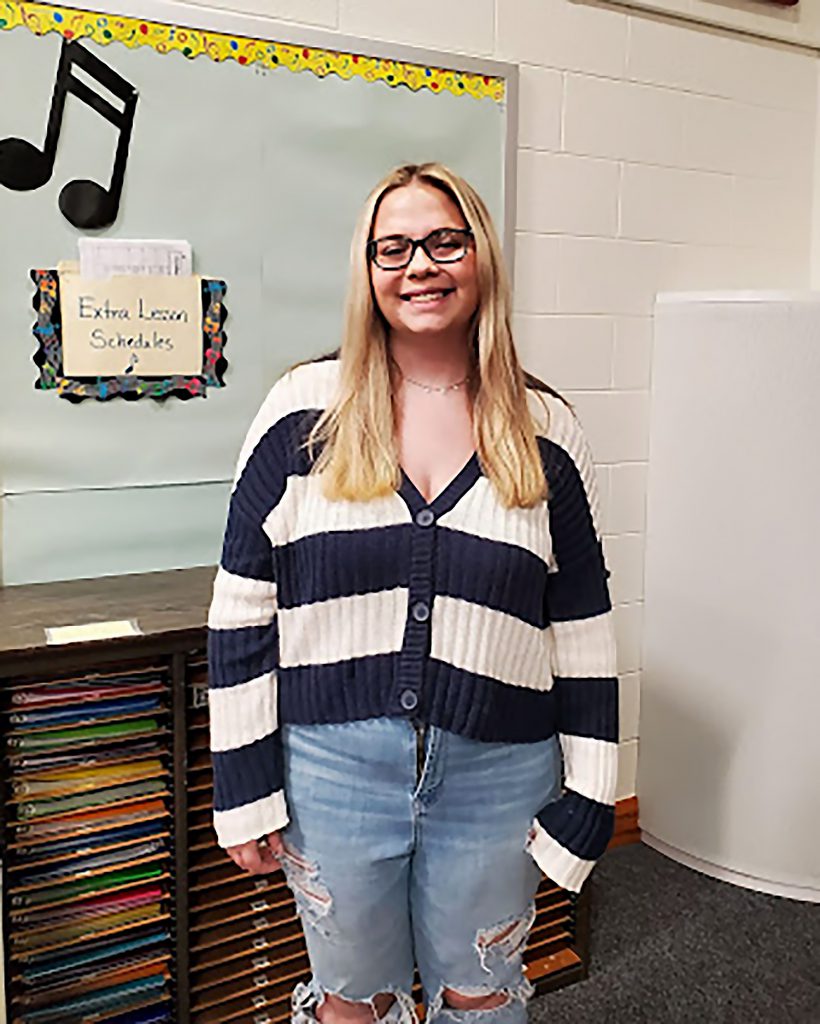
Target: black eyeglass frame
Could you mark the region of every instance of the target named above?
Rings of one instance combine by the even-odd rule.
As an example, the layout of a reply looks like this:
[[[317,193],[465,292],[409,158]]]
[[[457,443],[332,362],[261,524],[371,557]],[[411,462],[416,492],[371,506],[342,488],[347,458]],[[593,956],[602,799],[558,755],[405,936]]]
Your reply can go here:
[[[470,228],[441,228],[435,229],[422,239],[412,239],[404,235],[390,235],[368,241],[367,246],[367,255],[370,261],[384,271],[402,270],[409,266],[415,255],[417,248],[421,247],[429,259],[435,263],[444,264],[455,263],[465,258],[470,240],[474,239],[474,234]],[[452,258],[444,259],[437,258],[429,251],[428,244],[432,237],[447,232],[464,236],[464,251]],[[405,240],[410,243],[410,252],[406,262],[386,267],[379,263],[377,257],[377,245],[381,242],[392,240]]]

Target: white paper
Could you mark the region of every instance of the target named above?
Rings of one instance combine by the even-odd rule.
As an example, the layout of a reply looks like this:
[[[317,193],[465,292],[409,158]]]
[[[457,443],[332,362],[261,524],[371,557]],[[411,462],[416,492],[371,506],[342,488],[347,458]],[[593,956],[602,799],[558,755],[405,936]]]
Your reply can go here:
[[[112,276],[136,275],[189,276],[192,272],[192,248],[189,242],[178,240],[141,240],[80,238],[79,242],[80,270],[81,276],[88,279],[106,279]]]
[[[104,622],[45,628],[46,637],[48,645],[81,642],[86,642],[123,637],[143,635],[136,619],[131,620],[113,620]]]

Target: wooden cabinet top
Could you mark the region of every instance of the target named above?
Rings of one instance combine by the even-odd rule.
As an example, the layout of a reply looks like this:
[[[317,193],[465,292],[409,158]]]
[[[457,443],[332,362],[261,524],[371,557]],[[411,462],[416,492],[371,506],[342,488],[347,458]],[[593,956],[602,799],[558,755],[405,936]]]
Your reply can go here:
[[[201,637],[207,622],[207,614],[216,567],[195,568],[0,588],[0,664],[5,656],[37,655],[50,649],[46,641],[45,628],[134,618],[145,637]],[[94,641],[90,643],[68,644],[62,650],[92,647],[94,643],[113,641]]]

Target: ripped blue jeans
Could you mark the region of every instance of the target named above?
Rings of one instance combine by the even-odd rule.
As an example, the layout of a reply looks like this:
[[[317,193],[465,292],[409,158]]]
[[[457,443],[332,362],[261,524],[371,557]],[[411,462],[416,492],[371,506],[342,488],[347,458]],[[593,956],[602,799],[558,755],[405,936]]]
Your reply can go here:
[[[313,975],[310,985],[298,985],[294,995],[293,1024],[307,1024],[328,992],[354,1002],[371,1002],[376,993],[394,993],[396,1000],[384,1019],[399,1024],[417,1024],[411,990],[415,964],[421,977],[428,1020],[448,1024],[524,1024],[531,987],[523,972],[522,954],[534,915],[534,898],[541,874],[525,847],[534,813],[560,794],[561,756],[557,739],[521,744],[479,742],[428,726],[422,744],[412,723],[402,718],[379,718],[340,724],[281,726],[290,822],[284,834],[287,852],[282,864],[302,919]],[[467,997],[503,994],[507,1001],[493,1009],[456,1010],[445,1001],[445,987]]]

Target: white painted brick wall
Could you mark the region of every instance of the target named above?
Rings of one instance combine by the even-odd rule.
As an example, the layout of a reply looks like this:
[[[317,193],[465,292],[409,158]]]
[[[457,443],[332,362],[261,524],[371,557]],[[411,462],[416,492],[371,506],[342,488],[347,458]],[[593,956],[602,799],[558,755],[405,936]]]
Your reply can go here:
[[[389,2],[382,0],[339,0],[339,29],[348,34],[461,52],[490,55],[494,46],[494,0],[415,0],[411,3]]]

